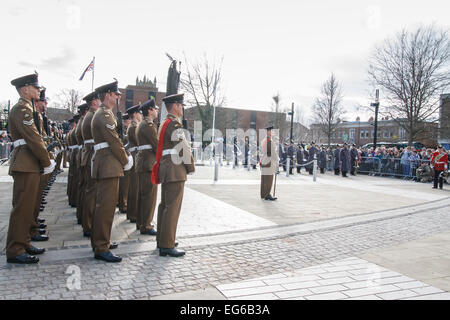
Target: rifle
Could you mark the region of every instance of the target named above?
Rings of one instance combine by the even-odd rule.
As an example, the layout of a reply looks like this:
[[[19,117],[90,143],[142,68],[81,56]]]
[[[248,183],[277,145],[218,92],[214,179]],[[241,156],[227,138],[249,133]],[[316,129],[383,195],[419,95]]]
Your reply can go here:
[[[45,113],[44,112],[42,116],[43,118],[43,123],[44,131],[46,132],[47,136],[50,136],[50,132],[48,124],[48,119]]]
[[[34,122],[36,126],[37,130],[40,133],[38,134],[42,134],[41,132],[40,121],[38,113],[35,109],[34,103],[34,99],[31,99],[31,102],[33,110],[33,116]]]
[[[123,125],[122,114],[119,110],[117,113],[117,131],[119,136],[122,141],[123,139]]]

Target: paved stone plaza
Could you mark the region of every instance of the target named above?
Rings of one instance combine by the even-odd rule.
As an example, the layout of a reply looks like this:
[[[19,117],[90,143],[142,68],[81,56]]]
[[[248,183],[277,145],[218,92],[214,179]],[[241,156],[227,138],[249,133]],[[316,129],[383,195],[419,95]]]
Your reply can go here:
[[[159,257],[154,237],[140,235],[134,225],[125,220],[125,215],[116,213],[111,239],[121,244],[114,252],[122,256],[124,260],[118,264],[109,264],[94,259],[88,239],[83,238],[81,226],[76,224],[75,209],[68,206],[66,193],[67,171],[59,175],[47,198],[48,204],[41,216],[46,219],[50,241],[33,244],[49,249],[40,259],[39,265],[19,265],[7,264],[4,252],[12,194],[12,179],[7,174],[7,167],[0,167],[0,299],[254,299],[258,300],[287,299],[305,300],[320,299],[450,299],[450,187],[444,184],[444,190],[432,190],[431,185],[389,178],[358,176],[345,179],[330,172],[319,176],[316,182],[305,172],[286,177],[283,171],[278,177],[275,203],[259,199],[259,170],[248,171],[242,168],[220,167],[218,182],[212,183],[213,167],[197,166],[195,174],[188,177],[178,229],[177,238],[186,255],[181,258]]]

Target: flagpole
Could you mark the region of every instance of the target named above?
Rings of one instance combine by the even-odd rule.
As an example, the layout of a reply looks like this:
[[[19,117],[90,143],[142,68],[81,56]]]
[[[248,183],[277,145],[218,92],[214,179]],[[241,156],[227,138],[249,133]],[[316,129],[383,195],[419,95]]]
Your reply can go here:
[[[95,62],[95,55],[93,58],[92,76],[92,93],[94,90],[94,78]]]

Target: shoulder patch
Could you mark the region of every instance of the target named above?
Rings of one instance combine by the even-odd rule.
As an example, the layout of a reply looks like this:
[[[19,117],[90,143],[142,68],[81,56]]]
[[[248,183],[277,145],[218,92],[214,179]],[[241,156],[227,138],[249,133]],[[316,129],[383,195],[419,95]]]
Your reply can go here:
[[[106,127],[111,130],[114,130],[115,129],[115,125],[106,124]]]
[[[30,115],[27,113],[25,113],[24,116],[26,118],[28,118]]]
[[[30,126],[33,124],[33,119],[32,119],[28,121],[24,120],[23,121],[24,124]]]

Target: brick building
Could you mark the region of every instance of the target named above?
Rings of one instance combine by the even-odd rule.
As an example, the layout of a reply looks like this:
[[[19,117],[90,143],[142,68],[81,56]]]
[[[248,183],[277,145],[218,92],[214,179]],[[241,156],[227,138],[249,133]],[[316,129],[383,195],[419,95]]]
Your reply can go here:
[[[373,116],[367,121],[360,121],[359,117],[354,121],[344,121],[338,125],[336,131],[332,134],[330,144],[341,144],[345,142],[354,143],[359,147],[368,143],[373,143],[374,133]],[[408,141],[407,132],[393,119],[383,118],[385,119],[378,120],[377,137],[377,142],[396,143],[406,141]],[[435,147],[437,142],[437,123],[427,122],[422,125],[426,126],[426,130],[415,140],[422,143],[426,146]],[[310,128],[312,138],[316,143],[323,144],[327,144],[328,140],[325,134],[322,133],[318,124],[312,124]]]
[[[156,82],[156,78],[152,81],[149,80],[144,76],[143,80],[136,79],[136,85],[129,85],[125,88],[118,88],[122,94],[119,105],[119,110],[123,113],[125,113],[126,108],[142,103],[148,100],[152,96],[154,97],[157,106],[161,107],[162,103],[162,100],[165,96],[165,92],[159,92]],[[117,108],[114,108],[112,113],[117,114]]]
[[[236,129],[238,128],[246,131],[251,128],[256,130],[259,140],[259,130],[272,125],[279,130],[280,139],[284,140],[289,138],[290,128],[290,120],[286,118],[286,114],[264,111],[240,109],[224,107],[216,107],[216,129],[220,130],[225,137],[226,133],[226,129]],[[185,108],[184,116],[187,123],[188,130],[193,132],[194,128],[194,121],[201,121],[201,119],[197,107]],[[309,132],[308,128],[299,123],[294,123],[293,132],[294,141],[304,140],[308,138]],[[279,123],[278,129],[277,127],[277,123]]]
[[[450,94],[442,94],[440,97],[439,120],[439,133],[438,139],[439,143],[443,144],[446,149],[450,151]]]

